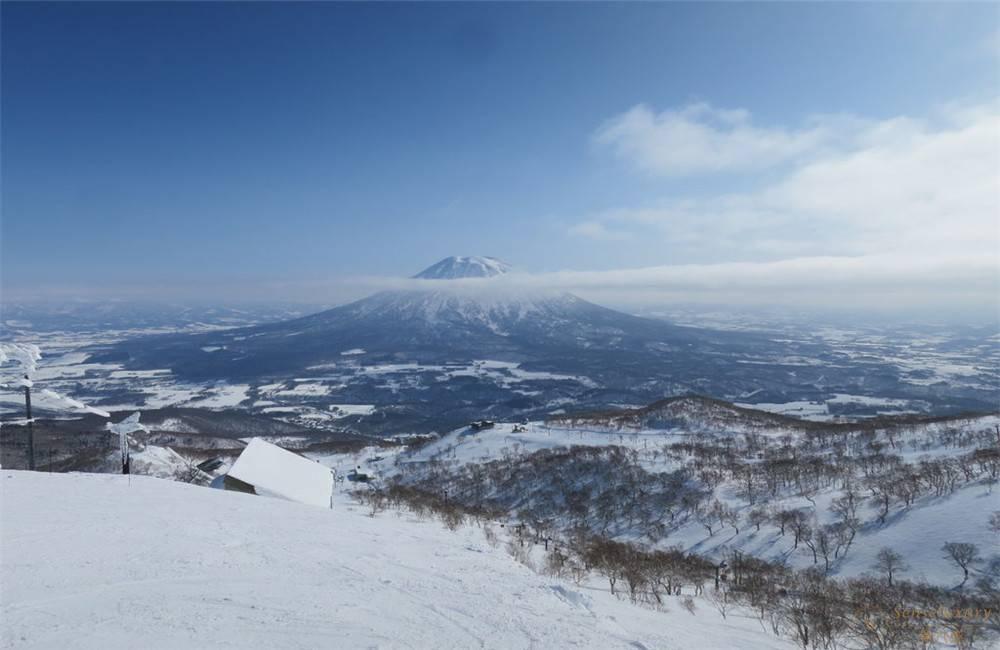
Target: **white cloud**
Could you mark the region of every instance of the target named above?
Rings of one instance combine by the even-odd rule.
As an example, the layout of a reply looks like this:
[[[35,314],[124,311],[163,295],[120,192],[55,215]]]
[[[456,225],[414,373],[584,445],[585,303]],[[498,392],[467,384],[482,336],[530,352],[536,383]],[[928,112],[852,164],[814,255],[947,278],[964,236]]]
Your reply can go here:
[[[632,239],[632,233],[619,230],[610,230],[604,223],[597,221],[587,221],[572,226],[569,230],[570,234],[587,238],[599,241],[624,241]]]
[[[979,44],[979,48],[976,54],[984,54],[995,61],[997,57],[1000,57],[1000,29],[995,29],[986,35]]]
[[[904,117],[850,126],[839,151],[828,150],[792,167],[780,179],[755,190],[703,198],[675,198],[587,217],[588,228],[598,232],[598,224],[613,232],[632,232],[636,239],[658,238],[694,259],[776,259],[809,255],[850,255],[895,253],[922,258],[971,254],[1000,254],[1000,112],[996,105],[949,108],[931,121]]]
[[[719,109],[705,103],[698,103],[656,114],[648,106],[640,104],[606,122],[594,135],[595,143],[612,148],[617,155],[643,171],[654,175],[679,176],[701,173],[758,169],[789,161],[816,150],[831,139],[832,132],[825,122],[837,122],[847,118],[816,119],[804,128],[791,130],[753,126],[748,111],[740,109]]]
[[[623,306],[660,306],[670,303],[728,304],[732,307],[780,305],[797,308],[828,308],[894,310],[956,310],[990,316],[1000,307],[1000,273],[995,255],[981,253],[921,258],[903,254],[887,254],[848,256],[812,256],[773,261],[670,265],[596,271],[564,271],[545,273],[512,272],[504,276],[445,281],[382,277],[354,277],[315,287],[312,296],[349,287],[359,295],[380,290],[445,290],[480,298],[509,298],[553,292],[573,292],[599,303]]]
[[[959,288],[996,299],[1000,276],[996,258],[989,255],[975,255],[921,260],[899,255],[866,255],[853,257],[839,256],[817,256],[766,262],[670,265],[606,271],[568,271],[544,274],[512,276],[504,281],[529,286],[578,290],[652,290],[692,293],[796,292],[816,293],[821,300],[823,291],[832,290],[878,294],[913,289],[935,292],[949,292]]]
[[[619,241],[631,232],[633,242],[659,242],[668,258],[712,262],[598,273],[557,274],[548,280],[597,299],[644,304],[669,301],[724,301],[734,304],[826,305],[844,303],[873,307],[977,308],[995,313],[1000,306],[1000,102],[979,105],[950,105],[925,118],[902,116],[879,121],[845,117],[811,118],[809,129],[793,130],[755,128],[746,111],[720,111],[704,104],[656,114],[642,105],[604,125],[596,137],[645,171],[665,175],[738,169],[786,162],[781,174],[756,188],[706,197],[674,197],[592,215],[571,229],[574,234],[614,234]]]
[[[903,254],[801,257],[774,261],[668,265],[598,271],[564,271],[545,273],[514,272],[500,277],[447,281],[377,276],[356,276],[310,282],[268,282],[226,287],[230,301],[248,298],[258,301],[272,298],[338,304],[383,290],[447,290],[478,299],[515,299],[554,292],[571,292],[598,303],[625,308],[660,307],[671,304],[725,305],[734,311],[744,307],[785,307],[800,311],[812,309],[931,315],[940,319],[971,318],[996,320],[1000,303],[1000,270],[996,255],[980,253],[922,258]]]

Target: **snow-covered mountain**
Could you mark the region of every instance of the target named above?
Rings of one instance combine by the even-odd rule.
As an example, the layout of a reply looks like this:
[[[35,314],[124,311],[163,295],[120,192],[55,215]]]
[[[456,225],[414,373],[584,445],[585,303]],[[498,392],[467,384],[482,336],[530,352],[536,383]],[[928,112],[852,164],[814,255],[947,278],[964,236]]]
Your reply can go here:
[[[452,256],[418,273],[413,288],[380,292],[357,301],[304,317],[229,330],[137,338],[94,349],[89,363],[122,364],[128,371],[166,369],[175,380],[187,382],[229,381],[247,386],[262,408],[275,405],[266,391],[257,388],[286,382],[283,390],[296,391],[291,382],[309,382],[325,403],[370,404],[381,407],[381,419],[363,422],[373,432],[451,429],[471,417],[545,416],[564,405],[586,409],[649,403],[665,396],[698,393],[732,401],[777,404],[822,402],[837,395],[890,398],[893,408],[937,412],[984,410],[996,402],[986,380],[973,389],[950,390],[947,385],[908,381],[898,365],[868,356],[856,358],[834,353],[820,340],[768,336],[760,332],[725,331],[681,326],[601,307],[570,293],[522,289],[503,279],[510,266],[494,258]]]
[[[511,270],[511,266],[502,260],[493,257],[463,256],[452,256],[442,260],[412,277],[419,279],[455,279],[481,277],[493,277],[507,273]]]
[[[344,351],[363,350],[364,354],[351,360],[366,364],[390,362],[426,363],[457,362],[478,359],[537,363],[552,371],[568,365],[588,365],[586,360],[613,350],[617,356],[615,374],[624,367],[641,365],[641,359],[629,355],[648,357],[668,352],[674,357],[673,368],[678,369],[691,346],[722,345],[749,338],[767,347],[766,338],[732,333],[718,334],[638,317],[602,307],[567,293],[525,292],[490,284],[489,278],[503,274],[509,266],[493,258],[450,257],[418,273],[416,278],[436,278],[428,287],[380,292],[355,302],[298,319],[198,335],[181,335],[137,339],[115,346],[109,358],[126,359],[131,367],[170,368],[175,374],[197,378],[253,378],[301,372],[312,366],[345,362]],[[608,359],[603,359],[587,372],[608,371]],[[485,281],[474,286],[450,281],[474,277]]]

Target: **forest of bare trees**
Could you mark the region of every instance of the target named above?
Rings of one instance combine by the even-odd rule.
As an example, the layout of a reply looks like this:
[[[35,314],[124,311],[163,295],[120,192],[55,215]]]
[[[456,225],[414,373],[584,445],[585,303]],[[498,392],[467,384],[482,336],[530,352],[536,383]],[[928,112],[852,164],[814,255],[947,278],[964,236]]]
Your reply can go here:
[[[985,647],[997,640],[1000,603],[1000,558],[963,540],[949,541],[940,552],[955,568],[955,588],[948,589],[909,581],[907,560],[891,548],[881,548],[868,576],[843,579],[831,577],[835,564],[849,554],[862,528],[885,525],[889,517],[913,507],[924,496],[944,497],[973,482],[992,492],[1000,472],[1000,452],[994,430],[955,426],[913,427],[832,432],[819,427],[799,434],[767,435],[752,430],[730,435],[692,434],[671,444],[551,447],[528,453],[513,446],[479,462],[458,462],[454,445],[443,445],[424,462],[408,463],[397,479],[380,490],[359,494],[373,514],[387,507],[406,508],[422,516],[437,516],[451,529],[471,520],[487,528],[502,525],[508,533],[510,552],[521,561],[541,552],[540,569],[579,582],[590,576],[602,576],[610,592],[644,606],[665,607],[671,597],[688,609],[698,596],[725,616],[734,608],[754,614],[769,631],[794,639],[802,648],[926,648],[945,634],[959,648]],[[731,550],[713,560],[670,545],[672,533],[694,524],[708,537],[771,526],[809,566],[796,571],[786,560],[770,561]],[[1000,513],[982,524],[1000,532]],[[834,493],[820,512],[816,495]],[[719,498],[724,487],[730,498]]]

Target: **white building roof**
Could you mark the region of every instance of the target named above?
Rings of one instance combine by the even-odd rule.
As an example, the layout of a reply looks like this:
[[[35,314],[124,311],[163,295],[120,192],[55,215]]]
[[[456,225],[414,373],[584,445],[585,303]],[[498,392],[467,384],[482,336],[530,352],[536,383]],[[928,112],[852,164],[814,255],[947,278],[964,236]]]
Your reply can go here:
[[[333,483],[332,471],[323,465],[258,438],[253,438],[240,455],[228,473],[232,477],[254,486],[256,492],[262,495],[275,496],[306,504],[329,507]]]

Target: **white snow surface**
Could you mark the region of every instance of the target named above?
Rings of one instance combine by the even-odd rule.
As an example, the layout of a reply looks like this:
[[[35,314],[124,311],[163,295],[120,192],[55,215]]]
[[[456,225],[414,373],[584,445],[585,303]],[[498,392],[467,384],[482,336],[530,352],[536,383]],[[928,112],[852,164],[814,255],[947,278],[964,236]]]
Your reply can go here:
[[[693,616],[671,598],[666,612],[637,607],[614,597],[596,583],[581,586],[539,575],[486,542],[479,527],[464,527],[452,533],[439,523],[388,513],[371,518],[341,497],[332,510],[139,476],[37,473],[5,470],[0,475],[1,543],[4,550],[0,571],[0,647],[100,649],[116,648],[171,649],[209,645],[213,648],[645,648],[713,650],[791,648],[791,644],[762,631],[755,620],[732,612],[726,621],[701,599]]]
[[[510,265],[499,259],[492,257],[466,256],[454,256],[443,259],[414,276],[414,278],[425,279],[455,279],[481,277],[492,277],[510,272]]]
[[[0,365],[12,361],[19,364],[24,373],[30,375],[37,369],[37,365],[42,355],[38,345],[30,343],[2,343],[0,346]]]
[[[60,401],[74,408],[93,413],[106,418],[111,417],[109,412],[88,405],[80,401],[58,393],[49,389],[41,389],[40,394],[53,400]]]
[[[258,494],[272,495],[305,504],[328,507],[333,486],[333,476],[328,468],[314,461],[284,449],[259,438],[253,438],[242,452],[228,473],[233,477],[254,486]]]
[[[369,404],[331,404],[328,408],[338,417],[346,417],[352,415],[370,415],[375,412],[377,406]]]
[[[218,384],[209,396],[201,398],[192,402],[192,405],[206,408],[227,408],[237,406],[248,399],[248,393],[250,386],[245,384]]]

